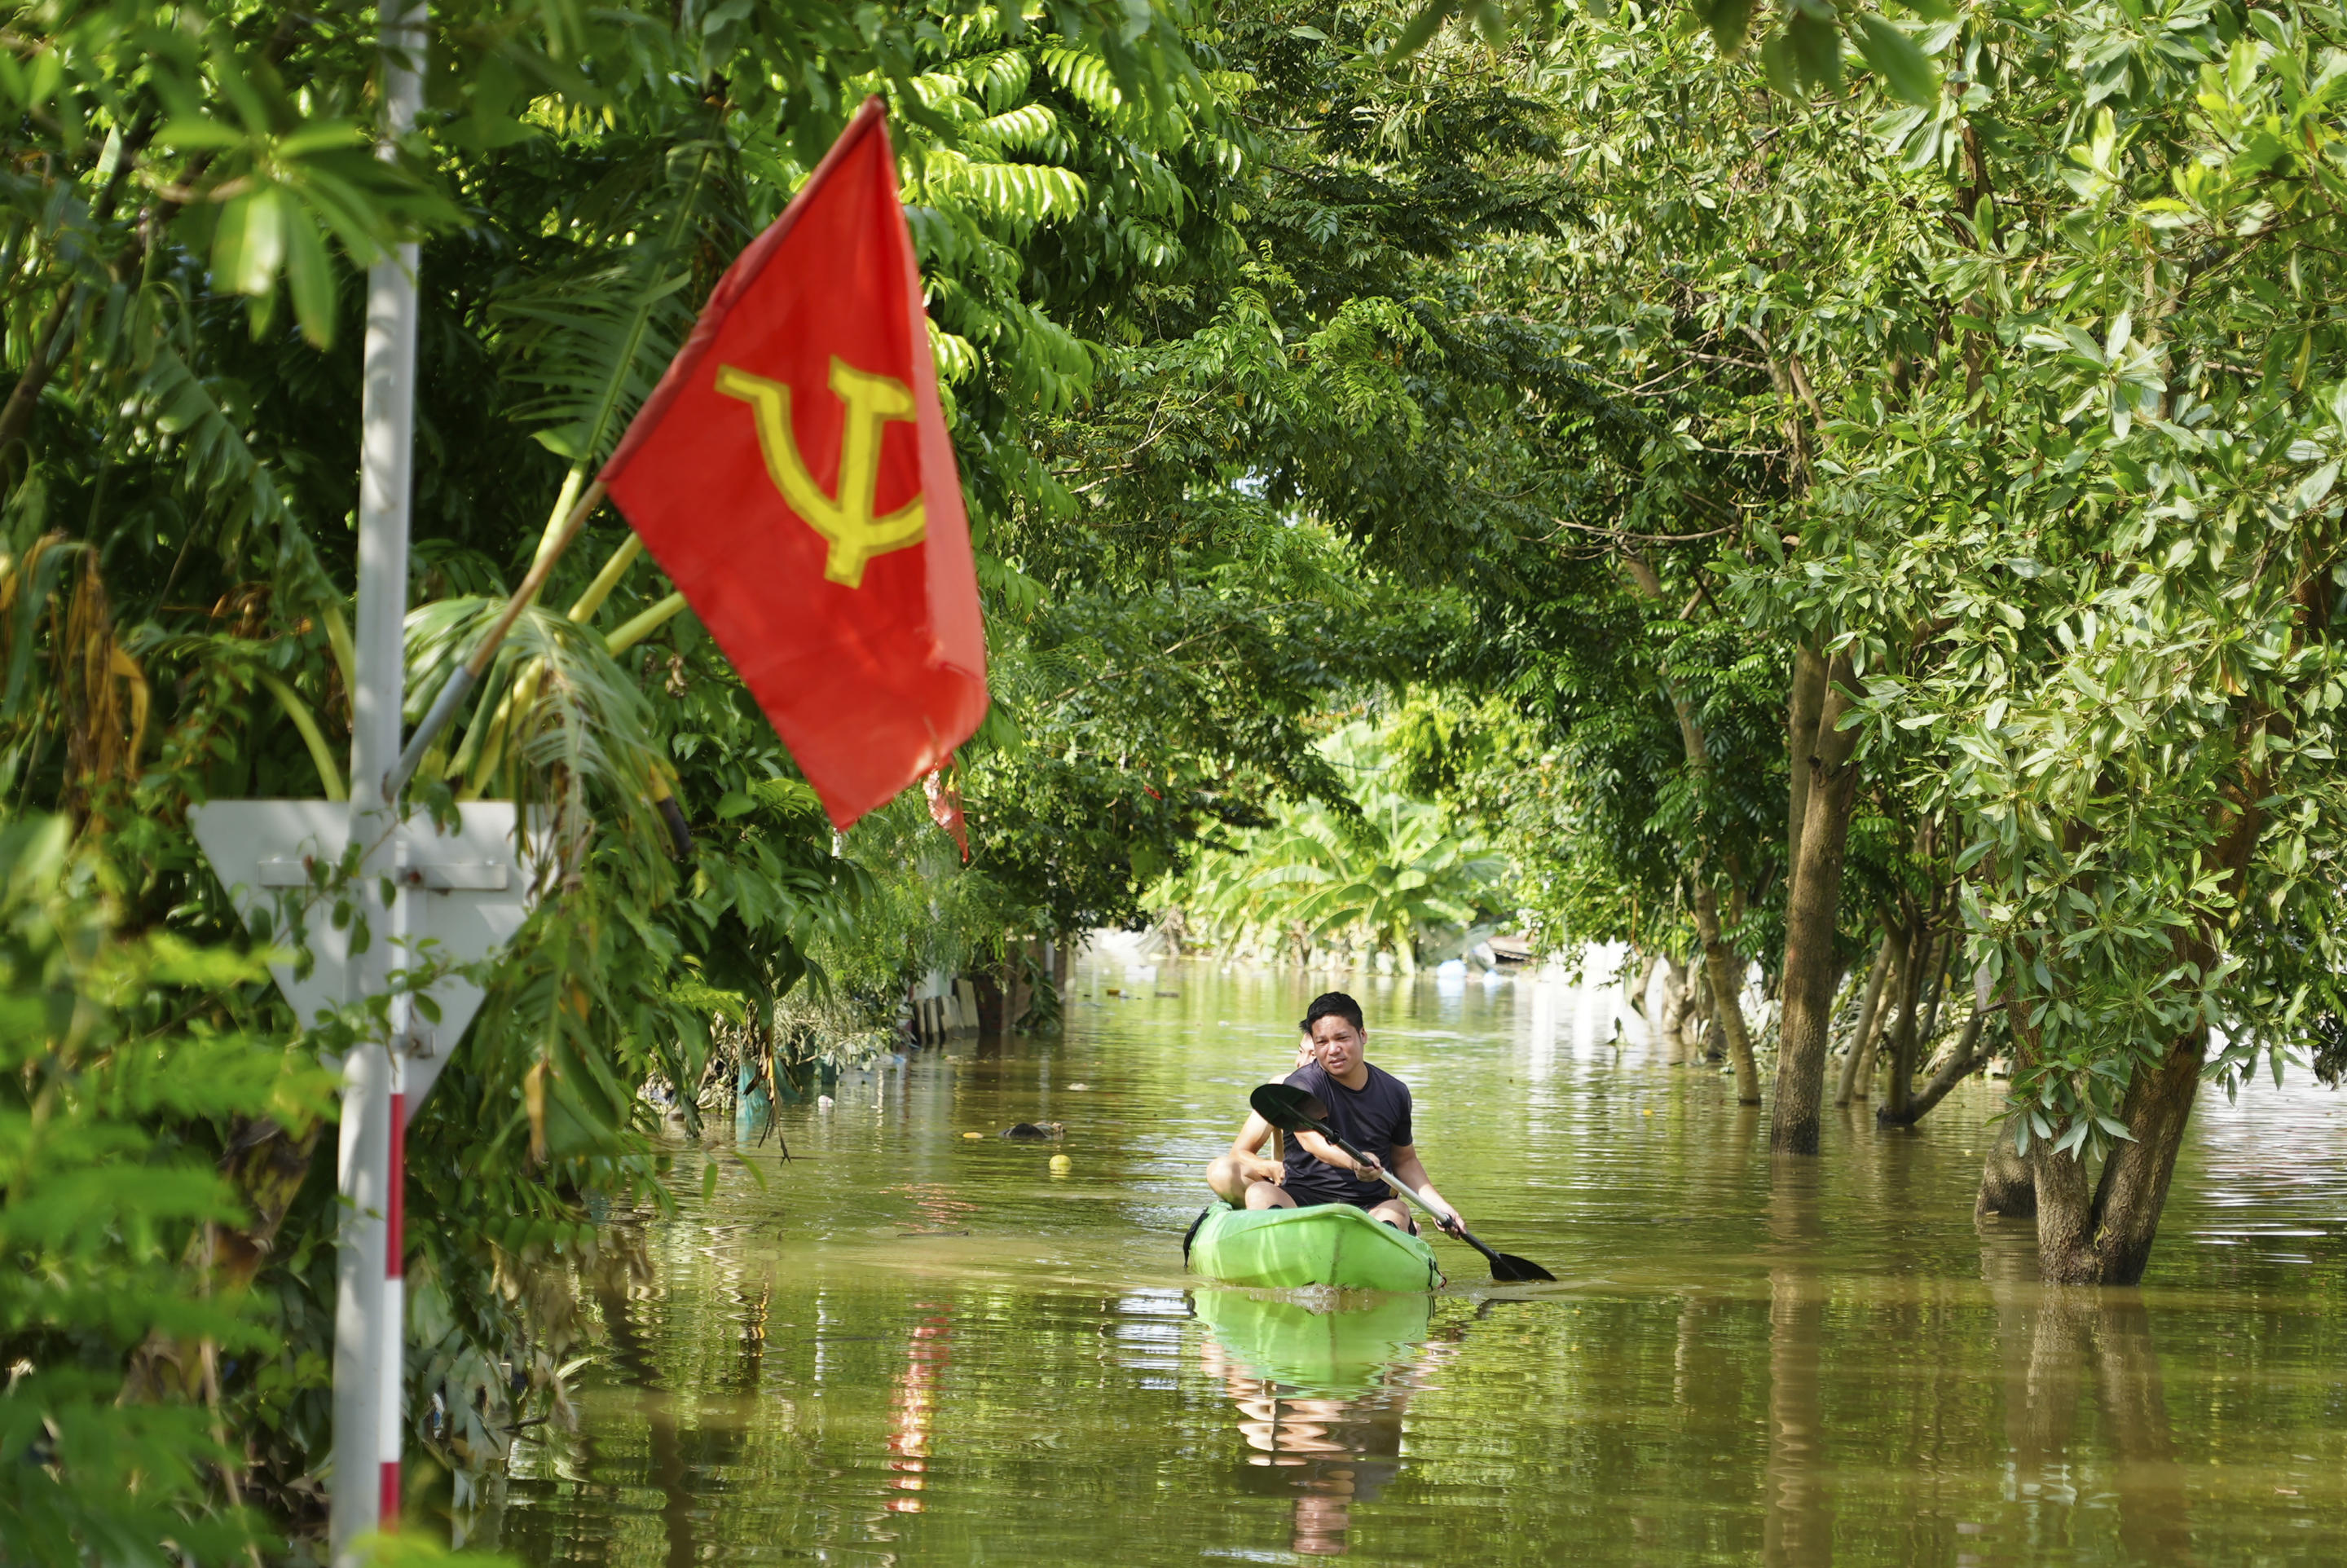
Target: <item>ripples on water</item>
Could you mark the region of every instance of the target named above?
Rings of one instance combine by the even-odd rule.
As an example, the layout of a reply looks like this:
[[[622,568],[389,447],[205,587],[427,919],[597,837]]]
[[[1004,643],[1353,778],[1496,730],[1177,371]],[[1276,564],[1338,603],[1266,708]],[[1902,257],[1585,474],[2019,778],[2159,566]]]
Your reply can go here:
[[[1154,1563],[1233,1562],[1706,1563],[2335,1563],[2347,1560],[2346,1137],[2338,1097],[2305,1082],[2203,1094],[2146,1286],[2130,1292],[2045,1292],[2033,1284],[2026,1223],[1975,1231],[1970,1214],[1993,1089],[1968,1084],[1912,1133],[1877,1134],[1866,1109],[1829,1128],[1826,1156],[1772,1188],[1763,1126],[1709,1071],[1667,1068],[1614,1037],[1612,996],[1534,984],[1361,983],[1375,1060],[1411,1082],[1429,1169],[1488,1242],[1547,1264],[1561,1285],[1493,1291],[1447,1242],[1453,1287],[1431,1299],[1296,1300],[1204,1287],[1181,1271],[1179,1236],[1204,1198],[1199,1173],[1243,1118],[1247,1089],[1285,1069],[1308,979],[1169,967],[1128,1001],[1121,972],[1081,973],[1063,1039],[961,1043],[841,1084],[835,1111],[781,1113],[793,1161],[745,1143],[703,1205],[697,1153],[679,1160],[680,1216],[649,1235],[651,1279],[600,1294],[603,1354],[583,1388],[578,1430],[524,1446],[504,1518],[481,1521],[528,1563]],[[1064,1143],[1023,1146],[991,1136],[1017,1120],[1066,1122]]]

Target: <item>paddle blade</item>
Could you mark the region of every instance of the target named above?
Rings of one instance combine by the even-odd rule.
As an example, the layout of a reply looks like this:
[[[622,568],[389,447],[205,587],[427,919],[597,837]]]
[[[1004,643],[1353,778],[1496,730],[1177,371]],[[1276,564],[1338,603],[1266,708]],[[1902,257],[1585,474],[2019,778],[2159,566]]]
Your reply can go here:
[[[1321,1130],[1327,1114],[1327,1107],[1309,1092],[1285,1083],[1263,1083],[1250,1094],[1250,1107],[1274,1127],[1286,1132]]]
[[[1522,1283],[1554,1282],[1555,1276],[1538,1265],[1520,1256],[1503,1254],[1493,1254],[1491,1261],[1491,1276],[1495,1283]]]

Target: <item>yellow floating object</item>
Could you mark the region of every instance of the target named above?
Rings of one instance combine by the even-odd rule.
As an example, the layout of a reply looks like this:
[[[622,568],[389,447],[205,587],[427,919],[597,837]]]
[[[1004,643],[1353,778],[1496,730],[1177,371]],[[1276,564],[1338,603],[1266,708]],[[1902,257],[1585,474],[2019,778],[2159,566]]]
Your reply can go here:
[[[982,1133],[975,1132],[968,1132],[962,1134],[963,1138],[969,1140],[978,1140],[983,1137]]]
[[[1072,1162],[1070,1156],[1063,1153],[1053,1155],[1049,1163],[1051,1171],[1056,1175],[1065,1174],[1072,1169]]]

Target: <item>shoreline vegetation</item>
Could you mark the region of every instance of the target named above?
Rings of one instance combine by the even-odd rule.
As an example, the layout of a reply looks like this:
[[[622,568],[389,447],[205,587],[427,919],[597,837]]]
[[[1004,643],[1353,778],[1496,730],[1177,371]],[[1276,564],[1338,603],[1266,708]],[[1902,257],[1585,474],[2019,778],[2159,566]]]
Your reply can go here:
[[[1717,1063],[1795,1183],[1835,1104],[1865,1099],[1896,1137],[1974,1071],[2005,1071],[1976,1208],[2034,1219],[2039,1280],[2116,1287],[2144,1278],[2196,1093],[2347,1071],[2340,913],[2347,874],[2347,15],[2319,3],[1536,5],[1512,0],[620,5],[439,6],[416,131],[379,150],[374,11],[66,0],[11,6],[0,41],[0,1563],[316,1562],[323,1547],[334,1282],[334,1058],[384,1036],[383,1000],[295,1018],[187,827],[204,801],[347,794],[363,273],[415,242],[422,315],[407,686],[417,720],[607,458],[727,262],[771,221],[866,96],[887,99],[985,603],[993,711],[942,775],[840,835],[683,600],[608,511],[563,559],[415,778],[417,810],[509,799],[546,823],[537,911],[480,980],[487,999],[406,1137],[409,1515],[462,1523],[533,1424],[565,1421],[598,1303],[625,1299],[631,1215],[673,1211],[673,1144],[749,1101],[822,1094],[826,1074],[956,1027],[1051,1029],[1075,943],[1102,927],[1407,974],[1519,936],[1532,955],[1625,950],[1641,1016],[1686,1060]],[[968,856],[936,825],[959,803]]]

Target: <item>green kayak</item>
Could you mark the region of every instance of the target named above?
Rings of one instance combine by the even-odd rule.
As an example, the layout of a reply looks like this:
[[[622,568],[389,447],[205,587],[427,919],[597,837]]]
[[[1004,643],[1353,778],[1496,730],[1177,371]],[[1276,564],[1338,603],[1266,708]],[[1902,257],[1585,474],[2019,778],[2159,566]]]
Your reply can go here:
[[[1381,1296],[1368,1305],[1317,1310],[1292,1297],[1267,1297],[1236,1290],[1201,1288],[1194,1293],[1195,1315],[1211,1328],[1227,1360],[1225,1370],[1253,1380],[1273,1382],[1305,1394],[1347,1398],[1382,1385],[1389,1371],[1427,1338],[1432,1303],[1427,1294]]]
[[[1428,1291],[1443,1283],[1433,1253],[1426,1242],[1371,1218],[1363,1211],[1343,1204],[1246,1211],[1218,1203],[1203,1214],[1185,1249],[1190,1266],[1197,1273],[1235,1285],[1277,1288],[1314,1286],[1389,1292]]]

